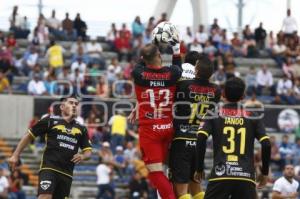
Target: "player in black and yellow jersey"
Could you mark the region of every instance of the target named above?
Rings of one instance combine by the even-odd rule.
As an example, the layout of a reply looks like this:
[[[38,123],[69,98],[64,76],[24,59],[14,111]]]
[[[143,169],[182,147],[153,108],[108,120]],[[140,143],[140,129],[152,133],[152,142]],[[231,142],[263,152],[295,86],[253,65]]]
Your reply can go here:
[[[184,80],[179,82],[177,86],[175,98],[175,115],[173,123],[175,131],[174,138],[171,145],[169,165],[170,167],[170,173],[171,179],[174,185],[175,193],[179,199],[188,199],[192,197],[188,193],[189,189],[194,199],[203,199],[204,194],[199,183],[193,180],[193,177],[196,170],[196,148],[197,132],[201,121],[209,109],[213,109],[219,101],[221,93],[217,85],[209,82],[209,79],[213,72],[213,66],[209,59],[203,55],[198,55],[195,69],[195,78],[190,80]]]
[[[77,116],[79,102],[75,95],[61,99],[60,111],[61,109],[61,116],[47,116],[43,118],[27,132],[23,138],[22,138],[13,154],[8,161],[13,171],[21,153],[24,149],[32,140],[38,136],[46,136],[46,144],[42,158],[40,167],[39,176],[38,199],[63,199],[68,198],[71,186],[74,165],[90,157],[92,148],[87,134],[87,129],[78,123],[75,119]],[[81,148],[82,153],[78,153],[78,148]]]
[[[198,132],[198,143],[197,141],[199,160],[199,166],[198,171],[203,171],[203,165],[207,138],[212,134],[213,144],[213,167],[210,176],[209,181],[205,195],[205,199],[256,199],[256,188],[254,162],[254,142],[256,138],[261,143],[262,149],[262,162],[261,175],[258,180],[258,188],[265,186],[269,169],[270,153],[271,148],[269,138],[266,134],[263,121],[257,111],[242,108],[240,101],[243,98],[245,90],[245,84],[240,78],[231,78],[225,83],[224,94],[226,101],[224,106],[219,108],[219,113],[214,119],[206,120],[204,125]]]

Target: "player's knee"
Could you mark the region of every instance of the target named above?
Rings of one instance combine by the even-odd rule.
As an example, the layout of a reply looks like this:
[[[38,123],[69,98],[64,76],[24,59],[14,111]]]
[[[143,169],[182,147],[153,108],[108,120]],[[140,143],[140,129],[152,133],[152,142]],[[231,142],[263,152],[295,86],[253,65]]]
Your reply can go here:
[[[50,194],[40,194],[38,197],[38,199],[52,199],[52,195]]]
[[[149,172],[154,172],[163,171],[163,164],[161,163],[153,163],[151,164],[147,164],[146,167],[148,168]]]
[[[177,197],[181,198],[182,196],[187,195],[188,191],[188,184],[178,183],[174,183],[174,190],[177,196]],[[183,199],[185,199],[184,196]]]

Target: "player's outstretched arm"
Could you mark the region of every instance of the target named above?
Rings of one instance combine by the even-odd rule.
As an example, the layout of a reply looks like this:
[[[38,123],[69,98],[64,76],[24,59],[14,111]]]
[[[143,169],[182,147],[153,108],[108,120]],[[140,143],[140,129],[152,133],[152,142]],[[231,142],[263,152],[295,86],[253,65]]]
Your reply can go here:
[[[269,166],[271,153],[271,145],[269,139],[265,139],[261,141],[261,145],[262,161],[262,168],[261,170],[262,176],[259,176],[258,179],[258,188],[263,188],[267,183],[269,170]]]
[[[15,170],[16,165],[19,160],[19,157],[22,152],[28,145],[33,139],[33,137],[29,132],[25,134],[19,142],[16,149],[15,150],[12,155],[8,160],[8,163],[12,170]]]

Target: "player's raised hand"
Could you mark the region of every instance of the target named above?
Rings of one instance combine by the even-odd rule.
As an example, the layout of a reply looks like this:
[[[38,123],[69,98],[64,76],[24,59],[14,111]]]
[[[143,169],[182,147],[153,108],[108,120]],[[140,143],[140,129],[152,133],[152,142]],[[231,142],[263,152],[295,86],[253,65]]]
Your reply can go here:
[[[14,171],[17,164],[19,160],[19,158],[17,156],[13,155],[11,157],[7,159],[7,161],[9,165],[9,167],[10,167],[12,171]]]
[[[205,179],[205,173],[204,172],[200,172],[196,171],[194,174],[193,180],[198,183],[202,183],[200,182]]]
[[[77,164],[84,160],[84,155],[82,154],[76,153],[78,154],[75,154],[71,160],[73,163]]]
[[[268,181],[268,176],[264,175],[259,175],[257,178],[257,183],[258,181],[257,188],[260,189],[261,189],[265,187]]]
[[[127,118],[130,123],[133,124],[136,122],[137,118],[135,117],[137,117],[136,113],[136,109],[134,109]]]

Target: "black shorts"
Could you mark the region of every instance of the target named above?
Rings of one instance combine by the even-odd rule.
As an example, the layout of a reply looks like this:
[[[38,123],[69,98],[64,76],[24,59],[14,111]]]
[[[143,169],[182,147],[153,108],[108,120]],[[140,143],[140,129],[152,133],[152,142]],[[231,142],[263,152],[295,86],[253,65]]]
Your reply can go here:
[[[204,199],[242,199],[256,199],[257,197],[256,192],[256,188],[254,184],[254,183],[249,182],[240,180],[221,180],[223,181],[219,181],[209,182],[206,190]]]
[[[51,170],[41,170],[39,174],[39,178],[38,195],[43,194],[52,194],[52,198],[55,199],[64,199],[69,197],[72,182],[72,178],[71,178],[67,176]]]
[[[169,171],[170,178],[172,182],[177,183],[188,183],[193,180],[193,177],[196,170],[196,141],[182,140],[174,140],[171,145],[170,153],[169,166],[170,170]]]

